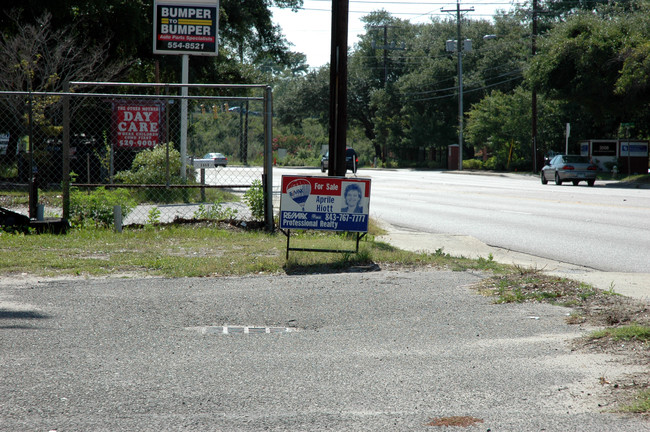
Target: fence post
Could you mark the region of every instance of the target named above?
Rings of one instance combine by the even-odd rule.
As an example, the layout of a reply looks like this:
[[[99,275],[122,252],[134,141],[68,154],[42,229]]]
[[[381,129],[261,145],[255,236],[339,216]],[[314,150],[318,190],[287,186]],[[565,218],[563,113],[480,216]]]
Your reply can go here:
[[[30,89],[29,93],[28,108],[29,147],[29,170],[28,174],[29,188],[29,215],[30,219],[36,219],[36,206],[38,202],[38,192],[36,167],[34,159],[34,155],[35,141],[33,123],[33,96]]]
[[[69,82],[65,82],[63,87],[65,94],[63,97],[63,137],[62,150],[63,154],[62,185],[62,218],[68,220],[70,211],[70,160],[69,156],[70,152],[70,96],[66,93],[69,93]]]
[[[265,90],[264,101],[264,164],[263,183],[265,211],[264,210],[266,230],[271,232],[274,230],[273,211],[273,189],[272,166],[272,140],[273,136],[272,125],[272,88],[268,85]]]
[[[206,184],[205,168],[200,168],[200,184],[204,186]],[[201,202],[205,202],[206,198],[205,188],[203,187],[201,189]]]
[[[114,229],[117,233],[121,233],[123,224],[122,207],[119,205],[115,205],[113,209],[114,213]]]

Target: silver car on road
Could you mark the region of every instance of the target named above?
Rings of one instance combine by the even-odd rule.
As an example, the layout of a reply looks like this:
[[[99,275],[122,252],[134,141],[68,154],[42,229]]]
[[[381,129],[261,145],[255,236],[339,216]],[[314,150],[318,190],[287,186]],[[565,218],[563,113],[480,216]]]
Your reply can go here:
[[[593,186],[595,182],[597,174],[597,166],[590,161],[588,157],[577,155],[556,155],[542,168],[541,175],[541,184],[547,184],[549,180],[554,180],[556,185],[560,185],[565,181],[570,181],[576,186],[581,181],[586,181],[589,186]]]

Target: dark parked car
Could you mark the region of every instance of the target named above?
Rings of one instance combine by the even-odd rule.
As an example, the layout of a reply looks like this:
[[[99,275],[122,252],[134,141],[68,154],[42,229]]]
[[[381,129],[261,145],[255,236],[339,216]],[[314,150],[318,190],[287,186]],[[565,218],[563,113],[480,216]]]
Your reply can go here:
[[[588,157],[576,155],[556,155],[542,168],[541,175],[541,180],[542,184],[547,184],[550,179],[554,180],[557,185],[561,185],[565,181],[570,181],[576,186],[581,181],[586,181],[589,186],[593,186],[595,182],[597,174],[597,166],[590,161]]]
[[[355,173],[357,172],[358,160],[358,156],[355,150],[351,148],[346,148],[346,171],[349,170]],[[329,167],[329,151],[321,158],[321,172],[327,171]]]

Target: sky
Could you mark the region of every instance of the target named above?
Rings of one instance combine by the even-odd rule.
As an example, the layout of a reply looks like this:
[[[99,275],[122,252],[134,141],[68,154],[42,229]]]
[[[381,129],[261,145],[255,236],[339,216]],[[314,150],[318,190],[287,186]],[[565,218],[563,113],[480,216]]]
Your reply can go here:
[[[306,54],[309,67],[321,67],[329,62],[331,50],[331,12],[332,0],[304,0],[303,8],[296,13],[286,9],[272,8],[274,23],[280,25],[288,41],[293,44],[290,50]],[[455,19],[456,2],[413,0],[349,0],[348,31],[348,43],[351,48],[359,40],[358,35],[365,33],[361,18],[374,11],[385,10],[396,18],[409,21],[414,24],[430,22],[431,17],[450,17]],[[462,10],[474,7],[474,11],[464,13],[469,19],[490,19],[496,10],[510,10],[519,1],[515,0],[478,0],[459,3]],[[440,9],[453,10],[453,13],[444,12]]]

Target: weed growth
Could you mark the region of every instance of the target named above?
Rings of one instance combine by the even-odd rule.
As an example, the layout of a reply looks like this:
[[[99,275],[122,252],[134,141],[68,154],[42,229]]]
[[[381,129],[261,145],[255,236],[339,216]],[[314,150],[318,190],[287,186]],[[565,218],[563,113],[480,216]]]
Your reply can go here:
[[[251,212],[252,217],[256,220],[263,220],[264,216],[264,193],[261,181],[257,180],[253,180],[251,187],[245,192],[243,199],[246,204]]]
[[[112,225],[114,216],[114,207],[118,205],[122,207],[122,215],[124,219],[136,207],[137,203],[126,189],[119,188],[114,190],[108,190],[103,187],[99,187],[90,191],[82,191],[76,188],[71,188],[70,199],[70,222],[73,227],[109,227]]]

